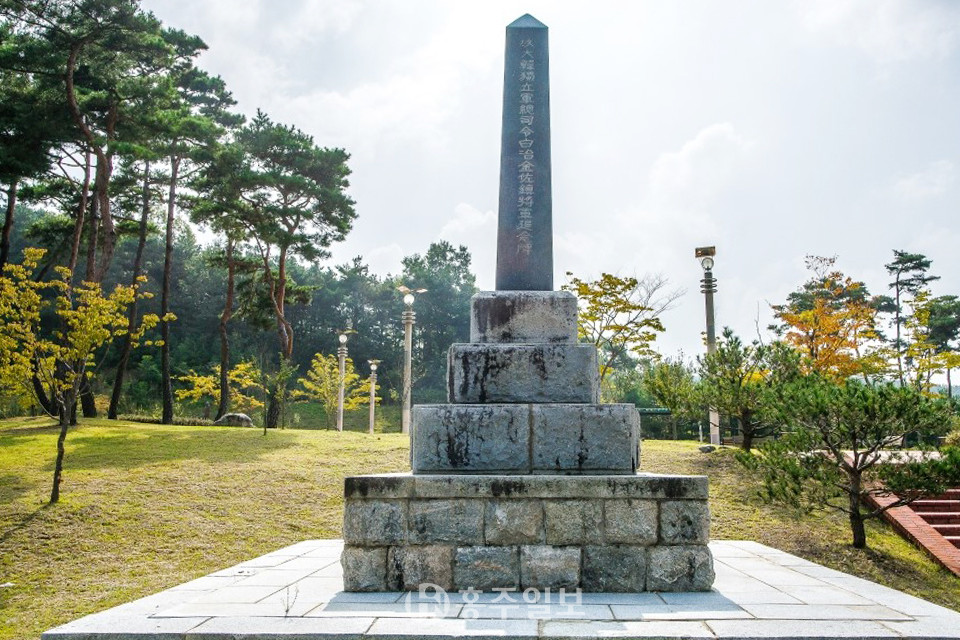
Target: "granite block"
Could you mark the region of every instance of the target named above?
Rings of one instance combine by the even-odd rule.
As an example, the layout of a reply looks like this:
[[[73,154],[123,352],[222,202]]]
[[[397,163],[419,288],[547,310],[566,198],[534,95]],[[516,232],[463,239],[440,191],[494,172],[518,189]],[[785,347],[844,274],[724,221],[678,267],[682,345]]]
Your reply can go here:
[[[404,540],[406,525],[406,516],[405,501],[393,500],[388,501],[372,500],[361,501],[347,500],[344,507],[343,537],[348,545],[387,545],[400,543]]]
[[[639,415],[633,404],[543,404],[531,406],[532,418],[532,468],[535,473],[612,473],[635,474],[639,458]]]
[[[475,294],[471,300],[471,320],[470,343],[575,343],[577,339],[577,299],[572,293],[564,291],[488,291]]]
[[[390,548],[388,555],[388,588],[392,590],[417,591],[423,585],[429,584],[436,585],[448,591],[453,590],[453,561],[454,547],[439,545],[425,545],[423,546],[407,546]]]
[[[572,545],[595,544],[600,543],[603,538],[603,507],[601,501],[593,500],[546,500],[544,504],[546,543],[552,545]]]
[[[709,591],[715,576],[710,550],[706,545],[676,546],[662,545],[649,548],[649,554],[647,564],[647,589],[651,591]]]
[[[619,499],[605,501],[604,506],[605,517],[604,522],[605,539],[607,543],[636,545],[650,545],[656,543],[658,538],[658,513],[657,502],[649,500]]]
[[[411,500],[409,506],[409,523],[408,540],[413,544],[427,544],[444,543],[460,545],[483,544],[483,534],[484,506],[481,500],[440,499],[442,500]]]
[[[387,573],[386,569],[387,553],[387,547],[379,547],[369,548],[345,546],[341,556],[341,561],[343,568],[343,577],[344,591],[387,591]]]
[[[521,588],[552,589],[564,588],[569,589],[578,587],[580,582],[581,548],[574,546],[529,545],[520,547]]]
[[[525,405],[444,405],[416,405],[412,411],[413,433],[413,473],[472,472],[529,473],[529,407]]]
[[[660,505],[660,523],[661,541],[666,544],[706,544],[709,539],[709,529],[710,519],[708,506],[706,502],[691,501],[663,501]]]
[[[491,500],[486,503],[484,530],[484,538],[487,545],[518,545],[544,542],[543,528],[544,518],[542,501],[537,500]]]
[[[582,588],[589,592],[614,592],[631,593],[645,591],[647,552],[646,548],[641,546],[586,546],[583,551],[583,565]]]
[[[448,400],[453,403],[599,403],[599,383],[596,348],[592,345],[579,344],[453,344],[448,352]]]
[[[457,589],[473,589],[481,591],[496,588],[518,588],[520,584],[520,569],[519,548],[515,546],[468,546],[457,548],[454,557],[454,582]]]

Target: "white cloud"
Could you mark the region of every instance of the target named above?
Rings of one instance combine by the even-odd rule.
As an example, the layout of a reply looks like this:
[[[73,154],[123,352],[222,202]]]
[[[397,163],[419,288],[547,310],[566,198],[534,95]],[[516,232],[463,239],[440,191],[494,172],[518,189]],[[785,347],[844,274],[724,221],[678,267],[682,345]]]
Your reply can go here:
[[[921,0],[818,0],[813,2],[805,1],[799,4],[805,26],[812,32],[837,45],[856,47],[879,62],[894,62],[915,59],[944,58],[955,49],[960,41],[960,4],[953,2],[933,2]]]
[[[679,151],[664,153],[656,160],[649,175],[648,205],[655,209],[697,209],[703,206],[728,184],[745,152],[752,144],[738,134],[731,123],[716,123],[703,129],[691,140],[685,143]]]
[[[475,237],[479,233],[491,235],[496,233],[496,216],[493,211],[481,211],[466,203],[459,203],[454,209],[454,217],[444,224],[439,234],[440,239],[456,242],[462,239]]]
[[[930,164],[927,168],[922,171],[900,179],[894,184],[894,190],[898,196],[905,200],[918,200],[936,197],[945,193],[955,184],[957,176],[957,168],[950,160],[940,160]]]
[[[371,272],[379,274],[399,274],[402,270],[402,260],[404,256],[403,248],[398,244],[392,243],[387,245],[376,247],[366,252],[363,257],[364,261],[370,268]]]
[[[403,144],[416,144],[420,150],[435,153],[447,146],[450,137],[443,125],[452,104],[439,98],[440,87],[451,82],[452,78],[427,77],[399,73],[382,82],[368,83],[343,91],[321,91],[289,99],[283,107],[287,121],[309,122],[313,114],[321,112],[325,116],[309,131],[319,140],[336,140],[357,154],[373,160],[382,148]]]
[[[467,203],[459,203],[454,209],[454,216],[443,225],[437,238],[445,240],[456,246],[463,245],[469,248],[472,258],[472,268],[478,279],[478,286],[488,289],[493,287],[493,277],[496,267],[496,251],[497,217],[493,211],[482,211]]]
[[[351,28],[362,10],[362,4],[357,0],[305,0],[294,3],[288,10],[284,10],[285,19],[283,23],[274,25],[271,30],[271,39],[278,46],[288,49],[292,49],[315,40],[326,31],[342,33]]]

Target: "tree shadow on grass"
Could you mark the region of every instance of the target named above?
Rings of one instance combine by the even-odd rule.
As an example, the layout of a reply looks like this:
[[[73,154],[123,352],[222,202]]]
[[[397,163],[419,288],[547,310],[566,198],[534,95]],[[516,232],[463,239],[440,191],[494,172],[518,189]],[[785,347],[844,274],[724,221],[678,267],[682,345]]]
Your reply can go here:
[[[24,480],[22,475],[11,473],[0,475],[0,504],[9,504],[28,492],[31,488]]]
[[[155,432],[133,431],[127,432],[117,431],[106,434],[85,434],[81,432],[68,434],[66,442],[68,447],[64,462],[65,468],[71,470],[115,468],[129,469],[145,465],[188,460],[199,460],[214,464],[257,461],[260,457],[297,445],[292,439],[266,436],[254,430],[211,430],[177,433],[173,431]],[[48,467],[52,472],[54,447]]]
[[[56,423],[44,422],[37,424],[25,424],[12,426],[0,423],[0,442],[2,442],[3,438],[10,437],[34,436],[53,433],[57,433],[60,428]]]
[[[4,543],[18,532],[25,529],[40,515],[50,506],[46,504],[19,518],[19,521],[4,528],[0,533],[0,544]]]

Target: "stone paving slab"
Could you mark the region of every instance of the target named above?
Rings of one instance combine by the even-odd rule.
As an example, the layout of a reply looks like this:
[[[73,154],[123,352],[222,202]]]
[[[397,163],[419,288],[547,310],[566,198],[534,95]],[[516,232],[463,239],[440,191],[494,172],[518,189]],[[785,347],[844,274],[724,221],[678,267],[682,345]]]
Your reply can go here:
[[[637,638],[730,639],[777,638],[802,640],[844,638],[913,638],[923,640],[960,640],[960,613],[883,586],[750,541],[712,541],[717,579],[713,591],[693,593],[586,593],[526,590],[439,594],[431,589],[420,593],[344,593],[338,559],[343,541],[320,540],[302,542],[145,598],[46,631],[43,640],[349,640],[472,639],[574,640],[582,638]]]

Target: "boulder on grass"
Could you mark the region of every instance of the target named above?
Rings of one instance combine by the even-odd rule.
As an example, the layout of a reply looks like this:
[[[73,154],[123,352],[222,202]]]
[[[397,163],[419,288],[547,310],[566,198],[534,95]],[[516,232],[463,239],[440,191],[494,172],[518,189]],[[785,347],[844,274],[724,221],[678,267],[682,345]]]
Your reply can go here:
[[[223,415],[220,419],[214,422],[214,425],[221,426],[252,427],[254,426],[251,418],[247,415],[243,413],[228,413]]]

